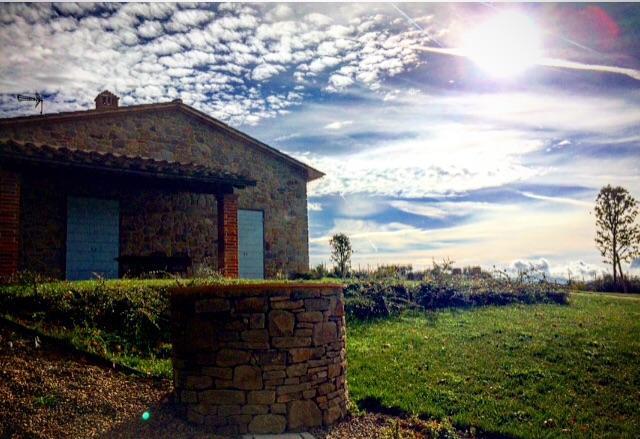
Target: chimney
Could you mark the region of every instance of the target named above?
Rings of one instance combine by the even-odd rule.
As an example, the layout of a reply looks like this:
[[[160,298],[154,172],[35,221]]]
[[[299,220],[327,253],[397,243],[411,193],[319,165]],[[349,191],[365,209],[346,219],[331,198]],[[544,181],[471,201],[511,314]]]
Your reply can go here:
[[[98,95],[95,99],[96,106],[96,110],[106,110],[117,109],[118,105],[119,97],[107,90],[105,90]]]

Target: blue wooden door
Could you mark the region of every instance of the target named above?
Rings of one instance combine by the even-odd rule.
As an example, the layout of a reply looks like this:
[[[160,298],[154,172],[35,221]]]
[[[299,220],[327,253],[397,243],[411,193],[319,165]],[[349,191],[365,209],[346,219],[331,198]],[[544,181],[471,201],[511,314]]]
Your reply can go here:
[[[239,273],[240,278],[255,279],[264,279],[264,248],[263,225],[264,220],[262,211],[243,210],[238,210],[238,239]]]
[[[67,209],[67,238],[66,261],[66,278],[70,280],[91,279],[95,273],[105,278],[118,278],[118,263],[116,259],[119,255],[119,201],[91,198],[69,197]]]

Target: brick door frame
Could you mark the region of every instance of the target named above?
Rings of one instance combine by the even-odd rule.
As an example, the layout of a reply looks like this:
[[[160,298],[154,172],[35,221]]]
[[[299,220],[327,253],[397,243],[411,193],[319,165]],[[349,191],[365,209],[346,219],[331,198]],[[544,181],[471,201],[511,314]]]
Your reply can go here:
[[[235,278],[239,278],[238,249],[238,194],[230,193],[222,193],[216,194],[218,223],[218,253],[217,255],[218,269],[224,277]]]
[[[17,172],[0,169],[0,278],[8,277],[16,273],[19,269],[20,243],[20,223],[21,175]]]

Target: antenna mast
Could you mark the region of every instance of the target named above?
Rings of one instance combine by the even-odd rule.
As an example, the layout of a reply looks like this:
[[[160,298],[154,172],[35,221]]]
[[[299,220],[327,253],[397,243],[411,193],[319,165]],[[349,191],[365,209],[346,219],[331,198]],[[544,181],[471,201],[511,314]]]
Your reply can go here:
[[[34,96],[28,95],[17,94],[17,97],[18,101],[36,101],[35,108],[37,108],[39,104],[40,106],[40,112],[41,116],[43,114],[44,100],[42,96],[37,92],[36,91]]]

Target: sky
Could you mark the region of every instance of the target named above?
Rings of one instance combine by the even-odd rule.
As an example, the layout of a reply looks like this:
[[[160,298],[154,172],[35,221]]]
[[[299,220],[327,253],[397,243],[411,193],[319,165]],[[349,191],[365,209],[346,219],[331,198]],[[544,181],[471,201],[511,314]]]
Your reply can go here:
[[[353,267],[392,263],[410,264],[419,270],[435,261],[450,257],[458,267],[474,265],[512,269],[532,266],[553,276],[589,279],[606,268],[594,244],[595,229],[592,208],[599,189],[606,184],[622,185],[640,200],[640,4],[460,4],[402,3],[134,4],[74,3],[40,4],[2,3],[0,9],[0,117],[35,113],[30,103],[17,102],[15,93],[44,93],[46,113],[93,108],[95,95],[107,88],[121,97],[121,106],[179,99],[327,173],[325,177],[308,185],[310,263],[330,263],[328,239],[335,233],[347,233],[354,247]]]

